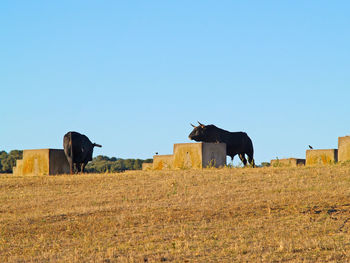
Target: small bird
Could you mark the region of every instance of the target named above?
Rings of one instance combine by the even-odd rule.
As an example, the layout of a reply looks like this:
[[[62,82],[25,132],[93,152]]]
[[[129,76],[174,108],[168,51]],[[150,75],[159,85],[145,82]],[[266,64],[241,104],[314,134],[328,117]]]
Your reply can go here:
[[[310,145],[308,145],[310,149],[312,149],[314,148]]]
[[[158,152],[155,152],[155,155],[158,155]]]

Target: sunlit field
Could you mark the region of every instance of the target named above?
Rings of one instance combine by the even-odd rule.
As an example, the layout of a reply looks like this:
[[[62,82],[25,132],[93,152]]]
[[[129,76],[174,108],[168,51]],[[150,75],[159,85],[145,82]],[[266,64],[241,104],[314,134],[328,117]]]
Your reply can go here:
[[[15,177],[11,175],[0,175],[0,262],[207,262],[350,262],[350,166],[332,166],[312,168],[245,168],[166,171],[139,171],[116,174],[96,174],[49,176],[31,176]]]

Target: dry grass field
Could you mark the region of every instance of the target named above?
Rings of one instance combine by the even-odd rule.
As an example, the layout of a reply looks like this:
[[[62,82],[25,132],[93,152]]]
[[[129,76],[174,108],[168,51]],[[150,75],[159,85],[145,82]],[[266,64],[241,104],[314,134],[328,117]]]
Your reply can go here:
[[[51,176],[41,177],[36,176],[16,177],[10,175],[0,176],[0,262],[186,262],[350,262],[350,166],[332,166],[313,168],[236,168],[148,172],[139,171],[116,174],[95,174]]]

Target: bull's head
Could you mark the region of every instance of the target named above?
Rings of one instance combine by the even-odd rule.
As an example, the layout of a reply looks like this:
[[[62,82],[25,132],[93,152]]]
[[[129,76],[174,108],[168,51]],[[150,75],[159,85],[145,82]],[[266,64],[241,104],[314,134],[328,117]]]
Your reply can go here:
[[[195,128],[193,130],[189,135],[189,139],[191,140],[200,141],[204,141],[206,136],[206,127],[205,125],[198,122],[199,124],[199,126],[196,126],[192,124],[190,125]]]

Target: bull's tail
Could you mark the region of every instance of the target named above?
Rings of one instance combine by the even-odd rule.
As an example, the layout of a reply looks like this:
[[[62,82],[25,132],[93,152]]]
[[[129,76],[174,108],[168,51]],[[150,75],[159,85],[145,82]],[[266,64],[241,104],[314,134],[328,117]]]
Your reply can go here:
[[[69,134],[69,138],[70,154],[71,159],[70,166],[70,174],[73,174],[74,172],[74,164],[73,149],[72,133],[71,131]]]
[[[254,155],[254,150],[252,140],[248,137],[250,136],[247,136],[248,140],[248,146],[249,150],[247,151],[250,153],[247,153],[248,157],[248,161],[249,163],[253,168],[257,166],[255,166]]]
[[[256,167],[255,164],[254,158],[254,154],[252,150],[250,153],[247,153],[248,157],[248,161],[250,165],[254,168]]]
[[[73,161],[73,148],[72,137],[72,133],[69,134],[69,139],[70,151],[70,155]]]
[[[96,147],[101,147],[103,146],[95,143],[93,143],[93,146]]]

